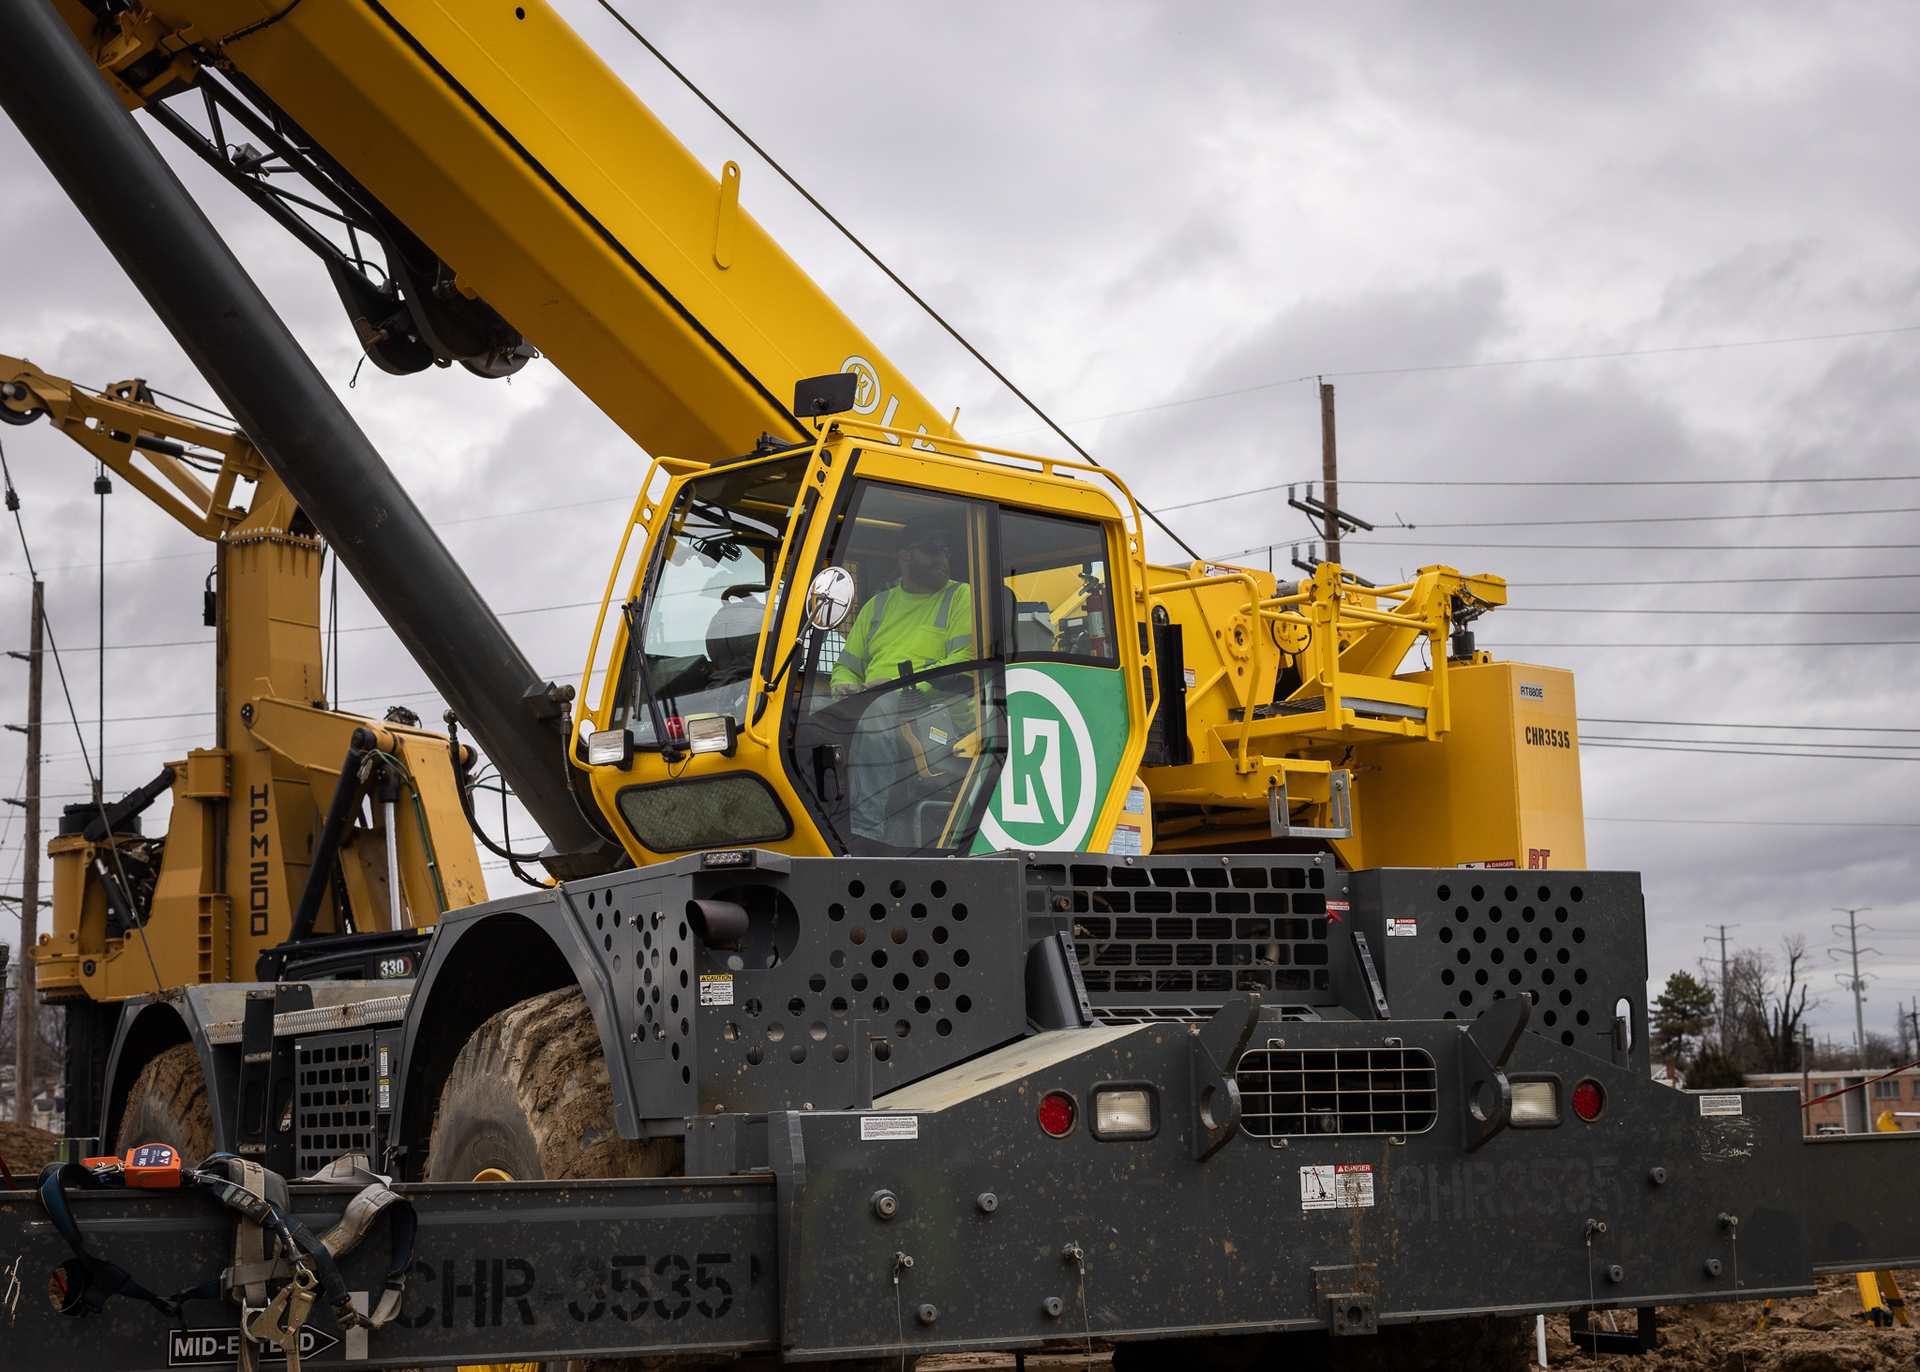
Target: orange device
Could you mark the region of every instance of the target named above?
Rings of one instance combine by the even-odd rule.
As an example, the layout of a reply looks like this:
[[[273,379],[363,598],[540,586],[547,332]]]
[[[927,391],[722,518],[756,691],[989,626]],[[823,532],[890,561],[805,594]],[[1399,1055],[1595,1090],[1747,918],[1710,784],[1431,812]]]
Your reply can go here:
[[[130,1150],[125,1159],[125,1184],[132,1188],[172,1188],[181,1185],[181,1164],[177,1151],[168,1145],[150,1142]]]

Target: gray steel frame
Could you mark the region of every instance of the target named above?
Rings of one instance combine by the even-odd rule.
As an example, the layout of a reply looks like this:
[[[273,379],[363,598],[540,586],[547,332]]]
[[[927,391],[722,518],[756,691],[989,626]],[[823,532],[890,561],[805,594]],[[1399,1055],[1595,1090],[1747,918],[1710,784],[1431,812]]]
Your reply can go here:
[[[766,1118],[767,1170],[725,1178],[405,1187],[423,1217],[402,1325],[315,1349],[310,1362],[392,1366],[680,1352],[776,1352],[795,1360],[1330,1327],[1364,1310],[1360,1328],[1476,1312],[1670,1304],[1806,1294],[1816,1271],[1900,1266],[1918,1261],[1912,1224],[1881,1199],[1916,1180],[1920,1147],[1896,1135],[1803,1144],[1792,1090],[1739,1092],[1740,1115],[1703,1114],[1702,1097],[1657,1085],[1640,1073],[1523,1032],[1509,1058],[1510,1071],[1597,1083],[1607,1098],[1600,1117],[1544,1129],[1507,1129],[1468,1151],[1459,1064],[1467,1035],[1460,1024],[1301,1022],[1263,1017],[1251,1037],[1311,1049],[1351,1048],[1392,1035],[1440,1063],[1440,1118],[1422,1135],[1261,1139],[1239,1134],[1199,1162],[1188,1085],[1204,1069],[1194,1037],[1180,1024],[1051,1032],[893,1099],[913,1109],[775,1112]],[[121,1299],[86,1322],[58,1317],[37,1290],[66,1252],[29,1193],[0,1195],[0,1240],[27,1290],[7,1341],[20,1366],[132,1369],[167,1366],[173,1335],[155,1312]],[[94,1247],[151,1284],[197,1280],[227,1262],[231,1221],[202,1197],[167,1192],[78,1195],[74,1211]],[[1159,1133],[1140,1140],[1095,1139],[1083,1120],[1095,1087],[1106,1081],[1149,1082],[1159,1093]],[[1372,1203],[1315,1208],[1317,1168],[1369,1169]],[[1054,1089],[1076,1097],[1084,1117],[1065,1138],[1048,1138],[1035,1123],[1036,1097]],[[323,1230],[351,1194],[343,1188],[295,1184],[296,1211]],[[351,1289],[376,1290],[388,1243],[383,1226],[345,1264]],[[233,1324],[233,1309],[209,1303],[189,1311],[190,1328],[218,1332]],[[873,1201],[881,1190],[897,1199],[889,1219]],[[316,1341],[341,1337],[320,1316]]]
[[[1391,870],[1347,875],[1301,855],[1202,855],[1095,862],[1028,853],[976,860],[798,859],[751,851],[703,855],[454,913],[437,932],[407,1010],[390,1157],[405,1167],[423,1137],[444,1065],[475,1026],[504,1004],[558,985],[581,985],[599,1022],[622,1132],[684,1135],[688,1180],[408,1187],[424,1217],[405,1323],[372,1335],[364,1360],[402,1365],[757,1349],[805,1360],[1262,1331],[1370,1332],[1381,1325],[1470,1314],[1747,1299],[1807,1292],[1814,1273],[1920,1261],[1920,1229],[1877,1200],[1920,1174],[1920,1152],[1902,1137],[1804,1145],[1796,1092],[1679,1093],[1650,1081],[1644,1037],[1644,913],[1632,874]],[[226,1220],[181,1197],[83,1197],[99,1247],[137,1274],[217,1266]],[[1102,966],[1272,968],[1301,965],[1299,947],[1327,950],[1305,985],[1193,988],[1180,1008],[1080,976],[1106,946],[1124,949]],[[86,1328],[92,1366],[147,1367],[166,1351],[150,1313],[122,1302]],[[1105,1083],[1149,1091],[1154,1129],[1140,1138],[1093,1132],[1094,1094]],[[687,902],[738,899],[752,918],[738,950],[701,947]],[[57,1262],[58,1244],[27,1200],[12,1200],[29,1273]],[[73,1328],[32,1302],[21,1348],[68,1358]],[[1555,1082],[1559,1121],[1510,1121],[1513,1081]],[[1035,1107],[1049,1091],[1070,1096],[1079,1120],[1063,1138],[1042,1132]],[[1131,907],[1097,928],[1098,903],[1139,891],[1172,892],[1173,911]],[[1286,910],[1241,911],[1240,893],[1286,892]],[[370,1290],[383,1241],[377,1233],[352,1270]],[[340,1196],[297,1186],[317,1225]],[[1605,1102],[1592,1121],[1569,1108],[1582,1083]],[[1329,903],[1319,915],[1292,902],[1303,891]]]

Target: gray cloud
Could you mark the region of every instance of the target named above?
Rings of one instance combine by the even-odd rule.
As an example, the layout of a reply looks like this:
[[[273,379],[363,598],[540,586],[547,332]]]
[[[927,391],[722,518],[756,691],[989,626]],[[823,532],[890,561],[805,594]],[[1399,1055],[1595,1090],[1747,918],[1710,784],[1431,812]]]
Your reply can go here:
[[[1317,402],[1304,383],[1114,419],[1097,416],[1302,376],[1871,330],[1918,324],[1913,83],[1920,19],[1899,8],[1359,4],[1328,10],[1231,5],[782,6],[768,1],[707,11],[628,2],[628,15],[942,310],[1145,497],[1167,503],[1318,475]],[[1920,334],[1578,362],[1337,378],[1347,503],[1384,522],[1529,521],[1920,506],[1920,484],[1545,490],[1361,485],[1360,481],[1735,478],[1912,472]],[[1855,546],[1919,541],[1911,515],[1385,533],[1352,549],[1362,571],[1445,561],[1510,577],[1515,609],[1482,625],[1495,652],[1574,667],[1584,714],[1635,719],[1904,727],[1913,647],[1803,648],[1821,639],[1920,639],[1920,617],[1675,616],[1650,611],[1920,609],[1914,580],[1686,586],[1684,580],[1920,572],[1912,552]],[[1881,949],[1870,1026],[1920,989],[1913,850],[1919,820],[1905,763],[1615,751],[1585,750],[1590,862],[1645,872],[1655,973],[1693,963],[1707,923],[1732,922],[1747,945],[1824,927],[1829,905],[1873,904]],[[554,370],[538,363],[507,387],[452,372],[396,380],[363,368],[318,267],[200,166],[167,153],[496,606],[511,610],[595,600],[645,458]],[[11,267],[0,348],[92,384],[139,372],[180,395],[208,398],[180,354],[11,128],[0,125],[0,239]],[[706,164],[743,163],[743,201],[963,429],[1060,452],[1058,444],[587,0],[561,8]],[[83,716],[90,717],[97,509],[78,450],[44,428],[1,431],[40,559]],[[204,550],[126,491],[109,498],[109,643],[196,640]],[[193,711],[208,702],[209,648],[109,653],[109,719]],[[1218,554],[1308,532],[1280,496],[1262,495],[1169,517]],[[427,688],[390,634],[343,635],[344,696],[371,707]],[[108,785],[130,786],[187,745],[192,719],[109,724]],[[509,618],[540,668],[577,672],[592,610]],[[27,599],[18,550],[0,538],[0,641],[24,637]],[[1845,1039],[1851,1011],[1832,990],[1816,1025]],[[21,678],[0,671],[0,715],[20,718]],[[343,624],[374,623],[363,596],[343,585]],[[1421,541],[1554,544],[1544,550],[1418,546]],[[1740,642],[1765,648],[1528,646]],[[80,790],[78,759],[56,757],[58,787]],[[18,859],[17,819],[0,845],[0,879]]]

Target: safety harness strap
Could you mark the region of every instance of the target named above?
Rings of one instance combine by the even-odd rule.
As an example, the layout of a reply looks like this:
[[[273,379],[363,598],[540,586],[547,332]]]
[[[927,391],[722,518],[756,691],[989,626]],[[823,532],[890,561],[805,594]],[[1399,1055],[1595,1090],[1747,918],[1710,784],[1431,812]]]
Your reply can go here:
[[[55,1274],[65,1313],[83,1315],[100,1309],[111,1296],[122,1295],[146,1302],[185,1325],[183,1306],[188,1300],[229,1297],[241,1305],[240,1372],[258,1372],[262,1341],[275,1344],[288,1354],[290,1372],[298,1368],[298,1335],[315,1295],[323,1291],[339,1327],[382,1328],[398,1316],[418,1225],[413,1203],[391,1189],[390,1179],[372,1172],[359,1157],[341,1158],[315,1180],[366,1182],[324,1238],[291,1217],[285,1180],[252,1161],[229,1154],[214,1154],[195,1170],[183,1169],[182,1178],[208,1192],[238,1215],[231,1265],[218,1276],[168,1297],[159,1296],[114,1264],[89,1252],[70,1211],[64,1185],[90,1190],[108,1189],[109,1184],[82,1164],[51,1164],[41,1174],[40,1197],[50,1219],[76,1256]],[[356,1248],[382,1213],[389,1213],[393,1255],[380,1297],[367,1315],[355,1310],[336,1261]],[[267,1286],[276,1280],[287,1283],[270,1298]]]
[[[62,1313],[83,1316],[100,1310],[111,1296],[119,1295],[143,1301],[184,1325],[183,1305],[188,1300],[214,1298],[222,1291],[217,1281],[205,1282],[165,1298],[148,1289],[117,1265],[90,1253],[73,1218],[64,1192],[67,1182],[84,1191],[109,1188],[85,1166],[77,1163],[53,1163],[42,1169],[39,1193],[45,1211],[76,1257],[56,1270],[55,1281],[63,1296]]]

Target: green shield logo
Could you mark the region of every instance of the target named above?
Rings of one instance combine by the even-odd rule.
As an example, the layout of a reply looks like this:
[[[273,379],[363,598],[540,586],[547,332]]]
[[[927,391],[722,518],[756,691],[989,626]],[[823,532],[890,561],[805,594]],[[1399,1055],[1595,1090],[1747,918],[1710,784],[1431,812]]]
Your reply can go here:
[[[1057,664],[1017,664],[1006,669],[1008,755],[974,848],[976,852],[1012,849],[1080,851],[1086,845],[1128,738],[1123,685],[1116,670]]]

